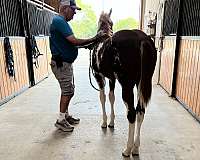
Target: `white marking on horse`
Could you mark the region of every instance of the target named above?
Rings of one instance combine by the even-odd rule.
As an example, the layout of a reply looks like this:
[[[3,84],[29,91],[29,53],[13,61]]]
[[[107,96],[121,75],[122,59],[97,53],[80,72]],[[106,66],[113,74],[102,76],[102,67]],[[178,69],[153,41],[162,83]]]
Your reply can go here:
[[[105,105],[106,99],[105,90],[103,89],[100,90],[100,96],[99,94],[102,107],[103,117],[103,122],[101,126],[103,128],[107,127],[107,118]]]
[[[111,117],[109,125],[110,127],[114,127],[114,121],[115,117],[114,110],[114,106],[115,96],[113,91],[110,91],[109,94],[109,99],[111,106],[111,114],[110,119]]]
[[[137,125],[136,132],[136,136],[134,137],[136,137],[134,142],[134,146],[132,152],[132,154],[137,155],[139,154],[140,138],[140,135],[141,125],[144,119],[144,113],[142,112],[143,113],[138,112],[137,115],[137,123],[136,127]]]
[[[100,43],[97,48],[96,55],[96,60],[97,66],[99,69],[100,62],[99,55],[98,57],[99,53],[99,52],[103,45],[103,43]]]
[[[129,123],[129,127],[128,138],[127,146],[125,150],[123,151],[123,155],[128,156],[130,155],[133,148],[134,140],[135,125],[135,123]]]
[[[126,105],[127,113],[129,111],[128,106],[128,102],[127,104],[124,100],[125,107]]]
[[[129,130],[128,137],[127,146],[125,150],[123,151],[123,155],[128,156],[129,156],[132,150],[135,146],[134,145],[134,140],[135,126],[135,121],[134,123],[130,123],[129,121]],[[128,104],[128,102],[127,104],[124,100],[124,103],[127,109],[127,115],[129,110],[128,107],[129,109]]]

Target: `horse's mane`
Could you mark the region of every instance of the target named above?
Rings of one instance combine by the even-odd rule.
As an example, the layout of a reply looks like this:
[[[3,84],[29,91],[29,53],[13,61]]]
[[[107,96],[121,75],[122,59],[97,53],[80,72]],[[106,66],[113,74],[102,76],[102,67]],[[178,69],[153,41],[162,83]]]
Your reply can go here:
[[[98,26],[98,32],[101,31],[102,31],[108,35],[110,37],[111,37],[113,33],[112,29],[113,23],[110,17],[110,14],[109,14],[102,12],[99,19]]]

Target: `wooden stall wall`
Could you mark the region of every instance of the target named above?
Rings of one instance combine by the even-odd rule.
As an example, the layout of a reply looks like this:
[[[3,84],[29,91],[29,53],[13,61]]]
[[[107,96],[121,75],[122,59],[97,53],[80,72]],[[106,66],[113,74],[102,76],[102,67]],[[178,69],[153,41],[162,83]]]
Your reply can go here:
[[[200,119],[200,38],[198,39],[194,37],[183,37],[181,40],[180,46],[180,50],[178,66],[177,78],[176,91],[176,97],[183,103],[184,103],[187,108]]]
[[[29,87],[29,81],[28,72],[27,61],[25,43],[25,38],[23,37],[10,37],[11,49],[12,47],[13,53],[14,64],[15,74],[15,78],[13,77],[9,77],[7,70],[5,58],[4,45],[4,38],[0,38],[0,104],[2,104],[18,94],[23,91]]]
[[[44,36],[40,37],[36,37],[36,40],[37,46],[39,50],[41,55],[39,56],[37,60],[38,64],[37,68],[35,65],[33,66],[34,70],[34,73],[35,83],[37,83],[46,78],[47,76],[48,78],[49,73],[48,69],[47,52],[46,41],[47,37]]]
[[[50,75],[51,71],[52,73],[50,64],[51,60],[51,54],[49,41],[49,37],[46,37],[45,41],[46,39],[46,47],[47,59],[48,65],[47,63],[48,67],[48,72]]]
[[[159,84],[167,91],[170,96],[172,92],[172,85],[173,77],[174,65],[175,51],[176,41],[176,37],[174,36],[168,36],[170,37],[165,37],[165,39],[163,41],[163,49],[161,55],[160,71]]]

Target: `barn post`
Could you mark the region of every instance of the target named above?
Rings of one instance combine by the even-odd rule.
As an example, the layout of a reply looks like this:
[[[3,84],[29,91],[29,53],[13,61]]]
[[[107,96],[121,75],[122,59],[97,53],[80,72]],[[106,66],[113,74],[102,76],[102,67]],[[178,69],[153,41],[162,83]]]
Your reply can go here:
[[[26,41],[26,51],[28,67],[29,79],[30,86],[36,85],[35,84],[34,74],[33,65],[32,55],[31,44],[31,36],[30,31],[29,20],[27,8],[27,0],[19,0],[21,5],[20,4],[21,8],[20,6],[22,16],[22,20],[23,26],[24,34]]]
[[[177,77],[178,63],[180,51],[180,46],[181,34],[182,36],[181,32],[181,28],[182,22],[183,21],[181,17],[182,11],[182,2],[183,1],[179,0],[179,7],[178,20],[177,18],[178,24],[177,28],[176,41],[175,53],[174,66],[173,76],[172,85],[172,91],[171,96],[174,97],[175,97],[176,93],[176,89]]]

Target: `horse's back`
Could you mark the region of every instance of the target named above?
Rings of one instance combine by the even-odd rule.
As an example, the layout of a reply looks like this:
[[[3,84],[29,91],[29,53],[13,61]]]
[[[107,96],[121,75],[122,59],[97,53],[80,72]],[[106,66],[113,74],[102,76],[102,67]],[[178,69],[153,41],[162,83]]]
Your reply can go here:
[[[156,52],[155,45],[153,41],[150,37],[151,36],[146,35],[143,31],[135,29],[136,30],[121,30],[115,33],[114,34],[112,38],[113,47],[114,45],[119,51],[123,51],[123,54],[129,54],[130,57],[130,53],[127,52],[130,52],[136,56],[140,54],[141,47],[141,43],[144,42],[148,43],[151,49],[150,52],[152,52],[153,55]]]
[[[135,43],[136,45],[137,39],[137,34],[133,32],[131,31],[133,30],[121,30],[115,33],[114,34],[112,38],[113,44],[118,47],[132,47]]]
[[[149,47],[150,45],[151,50],[149,50],[148,56],[151,60],[151,58],[156,50],[155,51],[155,46],[153,42],[149,36],[148,36],[143,32],[139,30],[120,30],[114,34],[112,38],[113,44],[113,46],[115,46],[119,52],[120,61],[121,61],[123,68],[123,70],[126,74],[126,71],[130,72],[132,72],[128,74],[133,78],[130,79],[136,79],[140,78],[141,68],[141,45],[143,42],[148,43]]]
[[[148,39],[148,37],[143,31],[139,30],[135,30],[137,29],[133,30],[122,30],[115,32],[112,38],[114,43],[121,43],[119,44],[124,43],[125,45],[129,45],[129,43],[128,44],[124,42],[134,42],[135,43],[143,40]]]

